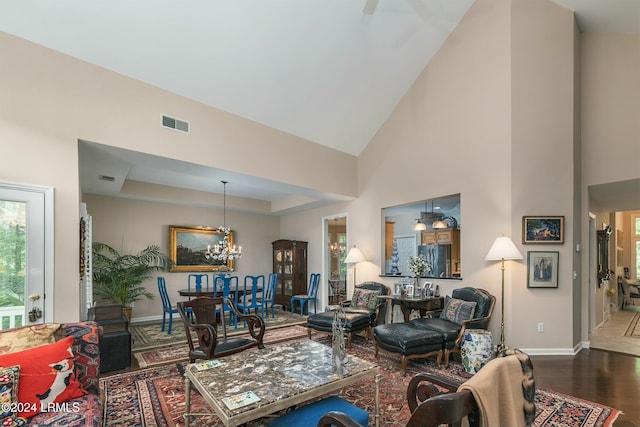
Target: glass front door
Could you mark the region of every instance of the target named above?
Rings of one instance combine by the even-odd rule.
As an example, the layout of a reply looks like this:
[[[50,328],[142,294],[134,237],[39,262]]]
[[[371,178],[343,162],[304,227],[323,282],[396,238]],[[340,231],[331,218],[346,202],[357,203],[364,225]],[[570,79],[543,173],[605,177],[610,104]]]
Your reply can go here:
[[[0,329],[4,329],[44,322],[45,258],[45,193],[4,187],[0,184]]]

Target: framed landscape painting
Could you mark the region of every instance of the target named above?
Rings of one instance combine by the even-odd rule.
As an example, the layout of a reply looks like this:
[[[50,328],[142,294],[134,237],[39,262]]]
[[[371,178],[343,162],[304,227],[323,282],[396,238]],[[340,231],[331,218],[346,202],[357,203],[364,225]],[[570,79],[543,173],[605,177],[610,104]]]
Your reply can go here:
[[[169,271],[174,272],[233,271],[234,265],[234,261],[229,259],[226,263],[211,259],[207,259],[206,254],[215,244],[219,244],[224,238],[224,233],[214,229],[193,227],[173,226],[169,226],[169,256],[174,263],[173,268]],[[229,243],[233,245],[233,231],[231,231],[229,237]]]
[[[527,257],[528,279],[527,286],[530,288],[557,288],[558,284],[559,252],[529,251]]]
[[[522,244],[560,244],[564,243],[564,216],[523,216]]]

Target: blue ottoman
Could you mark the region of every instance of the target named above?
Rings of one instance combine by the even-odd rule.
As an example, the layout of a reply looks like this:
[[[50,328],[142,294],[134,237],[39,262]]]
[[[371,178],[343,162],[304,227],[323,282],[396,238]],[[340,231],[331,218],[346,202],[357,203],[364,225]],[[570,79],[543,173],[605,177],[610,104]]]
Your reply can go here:
[[[316,426],[321,418],[329,412],[334,411],[343,412],[361,425],[366,427],[368,424],[369,416],[368,412],[348,402],[337,396],[332,396],[298,408],[280,417],[276,418],[269,422],[268,427],[303,427]]]

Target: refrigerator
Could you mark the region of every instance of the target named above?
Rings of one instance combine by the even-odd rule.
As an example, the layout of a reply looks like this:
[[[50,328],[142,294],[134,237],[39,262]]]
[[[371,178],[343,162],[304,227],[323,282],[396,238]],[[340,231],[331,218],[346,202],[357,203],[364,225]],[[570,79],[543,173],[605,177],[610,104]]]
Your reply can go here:
[[[431,271],[425,271],[424,276],[429,277],[434,277],[438,278],[451,276],[451,244],[425,244],[418,247],[418,253],[424,255],[429,266],[431,266]]]

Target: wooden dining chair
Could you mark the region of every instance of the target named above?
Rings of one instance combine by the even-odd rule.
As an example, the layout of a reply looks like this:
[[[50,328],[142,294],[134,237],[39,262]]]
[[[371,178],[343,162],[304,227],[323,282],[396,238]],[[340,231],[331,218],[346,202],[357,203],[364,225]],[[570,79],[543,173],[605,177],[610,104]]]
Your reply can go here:
[[[238,310],[229,298],[198,297],[190,301],[181,301],[176,304],[184,326],[189,348],[188,356],[192,364],[198,359],[211,359],[236,353],[251,348],[256,347],[260,349],[264,348],[263,340],[265,331],[265,325],[263,319],[259,316],[251,314],[244,314]],[[243,335],[228,336],[226,316],[217,314],[224,305],[234,312],[234,317],[247,322],[249,336]]]
[[[320,280],[320,273],[311,273],[310,275],[308,288],[307,290],[307,294],[301,294],[292,296],[291,301],[291,312],[294,313],[294,305],[295,301],[298,301],[300,305],[300,315],[303,315],[305,304],[307,307],[307,312],[310,312],[309,303],[313,301],[314,307],[314,314],[318,313],[317,312],[317,296]]]

